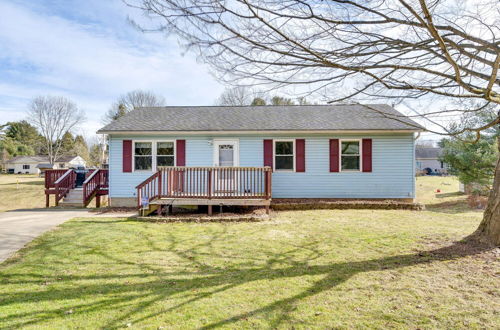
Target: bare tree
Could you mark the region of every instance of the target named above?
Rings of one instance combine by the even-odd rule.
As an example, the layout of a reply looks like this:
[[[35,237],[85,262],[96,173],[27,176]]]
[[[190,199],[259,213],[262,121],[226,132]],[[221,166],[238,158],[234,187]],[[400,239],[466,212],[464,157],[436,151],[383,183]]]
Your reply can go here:
[[[63,140],[63,136],[85,120],[85,116],[83,112],[77,108],[76,104],[64,97],[50,96],[40,96],[33,99],[30,104],[27,113],[29,122],[37,128],[43,137],[46,147],[50,163],[54,164],[59,156]]]
[[[161,106],[165,105],[165,99],[161,96],[154,93],[150,91],[138,90],[134,90],[120,96],[111,106],[104,116],[102,120],[104,124],[109,123],[119,118],[128,112],[133,110],[134,108],[143,107],[148,107]]]
[[[243,106],[248,105],[251,103],[254,93],[247,88],[243,87],[235,87],[231,88],[226,88],[220,96],[216,99],[216,105],[225,106]]]
[[[479,108],[464,110],[445,106],[441,109],[418,109],[415,115],[429,121],[438,134],[458,135],[469,132],[478,138],[483,131],[500,123],[498,115],[484,125],[464,127],[462,131],[451,131],[432,117],[436,115],[455,115],[468,111],[477,111],[487,104],[500,104],[500,80],[498,76],[500,61],[500,27],[499,2],[490,0],[465,1],[455,0],[375,0],[371,1],[337,0],[324,1],[290,0],[251,1],[247,0],[128,0],[129,4],[141,9],[149,15],[160,19],[160,25],[142,27],[150,30],[167,31],[177,34],[206,62],[213,67],[222,81],[236,83],[241,80],[251,80],[257,84],[268,84],[274,88],[286,86],[305,87],[312,93],[321,91],[332,102],[350,99],[355,102],[376,98],[398,102],[407,99],[474,99],[481,102]],[[484,218],[477,232],[479,236],[500,246],[500,163],[497,163],[494,185]]]

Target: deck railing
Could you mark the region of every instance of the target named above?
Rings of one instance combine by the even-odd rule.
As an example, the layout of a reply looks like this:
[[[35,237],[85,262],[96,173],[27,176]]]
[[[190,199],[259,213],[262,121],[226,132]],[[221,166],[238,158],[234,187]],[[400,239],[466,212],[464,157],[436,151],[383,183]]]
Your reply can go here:
[[[68,192],[75,187],[76,175],[75,171],[71,169],[67,169],[65,173],[56,180],[54,184],[55,186],[55,205],[58,206],[60,200],[64,197],[65,197]]]
[[[272,178],[272,172],[270,167],[160,167],[157,172],[136,187],[137,191],[138,208],[142,205],[143,199],[149,202],[157,198],[188,198],[211,199],[270,199],[272,186],[271,182]]]
[[[98,169],[92,171],[90,175],[86,178],[83,184],[83,203],[85,207],[87,206],[95,195],[99,193],[99,190],[108,188],[108,169]],[[96,206],[99,207],[99,205]]]
[[[44,171],[45,189],[48,189],[55,188],[55,182],[63,175],[69,170],[66,169],[49,169],[51,170],[46,170]]]

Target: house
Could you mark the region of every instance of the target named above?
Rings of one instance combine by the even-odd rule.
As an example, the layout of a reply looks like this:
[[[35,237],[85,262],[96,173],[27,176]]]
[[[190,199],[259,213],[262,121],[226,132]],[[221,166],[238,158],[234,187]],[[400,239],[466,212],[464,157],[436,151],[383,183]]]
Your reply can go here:
[[[51,165],[47,156],[16,156],[6,162],[6,169],[7,173],[26,174],[38,174],[42,173],[47,169],[60,169],[76,167],[81,166],[86,166],[86,161],[82,157],[78,156],[63,156],[59,157],[55,164]]]
[[[392,199],[413,200],[415,196],[414,134],[424,128],[387,105],[308,105],[304,106],[246,106],[236,107],[214,106],[180,106],[139,108],[100,129],[97,133],[109,135],[109,197],[111,206],[134,206],[140,203],[155,203],[159,205],[171,205],[187,203],[201,205],[216,205],[237,204],[239,199],[246,199],[244,205],[261,205],[256,200],[260,198],[271,199],[299,199],[314,198],[343,199]]]
[[[19,173],[28,174],[39,174],[40,172],[37,166],[42,163],[48,161],[47,157],[41,156],[16,156],[6,162],[6,169],[7,173],[12,173],[21,174]]]
[[[72,168],[81,167],[81,166],[85,167],[86,165],[86,161],[80,156],[60,156],[55,162],[55,167],[53,168],[59,169]]]
[[[431,174],[447,174],[447,165],[440,160],[440,157],[442,153],[442,149],[438,147],[430,147],[416,146],[415,151],[416,165],[416,169],[418,173]]]

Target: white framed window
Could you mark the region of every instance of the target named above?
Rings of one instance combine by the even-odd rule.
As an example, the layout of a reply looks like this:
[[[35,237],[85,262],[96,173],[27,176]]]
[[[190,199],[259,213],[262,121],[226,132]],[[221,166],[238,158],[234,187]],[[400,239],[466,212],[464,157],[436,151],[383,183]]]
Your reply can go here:
[[[134,141],[134,171],[152,171],[153,167],[153,141]]]
[[[174,166],[175,164],[175,143],[172,141],[157,141],[156,144],[156,166],[154,167],[163,166]]]
[[[287,140],[274,140],[274,160],[273,165],[275,171],[295,171],[295,139],[289,139]]]
[[[23,167],[24,170],[29,170],[30,169],[30,165],[28,164],[24,164]]]
[[[351,139],[349,140],[341,140],[340,143],[341,152],[340,157],[340,171],[352,171],[356,172],[361,171],[362,165],[362,158],[361,156],[362,152],[361,147],[362,149],[361,139]]]
[[[135,140],[133,143],[133,171],[152,171],[156,170],[158,166],[175,166],[175,141],[171,140]]]

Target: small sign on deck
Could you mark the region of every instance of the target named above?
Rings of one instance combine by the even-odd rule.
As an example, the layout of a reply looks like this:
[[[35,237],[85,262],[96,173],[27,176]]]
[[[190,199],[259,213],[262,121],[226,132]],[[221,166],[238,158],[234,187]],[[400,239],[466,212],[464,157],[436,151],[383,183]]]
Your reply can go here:
[[[141,200],[142,209],[143,208],[147,208],[149,204],[149,198],[147,196],[143,196]]]

